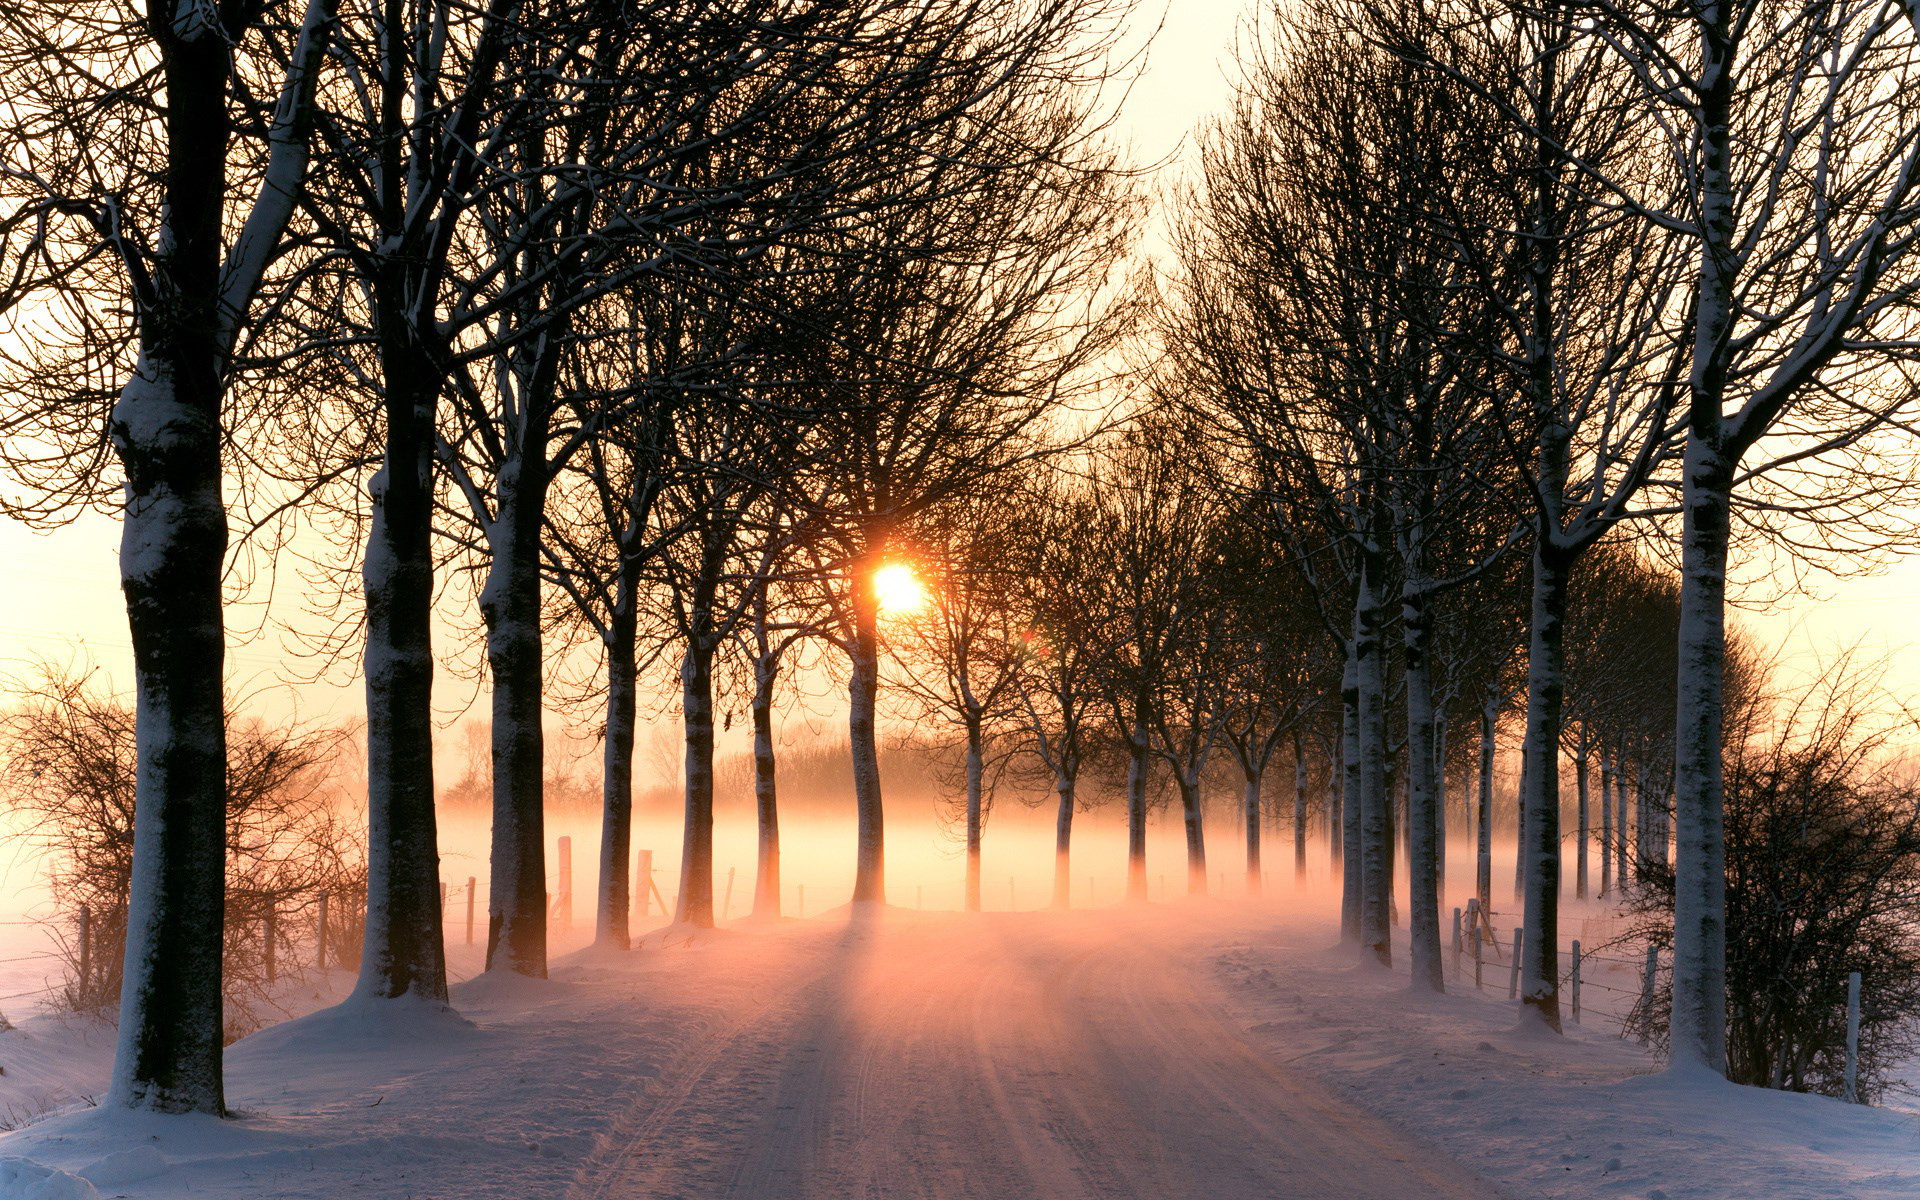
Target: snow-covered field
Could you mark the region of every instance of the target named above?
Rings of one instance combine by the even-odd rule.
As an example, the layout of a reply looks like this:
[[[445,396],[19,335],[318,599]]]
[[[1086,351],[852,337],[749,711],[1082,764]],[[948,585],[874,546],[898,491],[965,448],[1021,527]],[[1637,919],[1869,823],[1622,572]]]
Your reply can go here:
[[[0,1196],[189,1198],[783,1197],[1440,1196],[1887,1198],[1920,1196],[1920,1126],[1910,1114],[1665,1077],[1596,1010],[1565,1039],[1516,1030],[1503,976],[1438,999],[1411,998],[1400,975],[1357,965],[1334,942],[1325,903],[1281,887],[1264,902],[1219,900],[1080,912],[924,913],[896,909],[853,922],[845,911],[700,935],[657,929],[637,952],[605,958],[583,950],[557,962],[550,982],[480,978],[455,987],[456,1015],[406,1010],[371,1025],[349,1010],[327,1009],[249,1037],[229,1049],[229,1099],[240,1119],[134,1118],[81,1105],[0,1138]],[[103,1078],[109,1049],[99,1028],[41,1016],[0,1037],[0,1085],[85,1093]]]

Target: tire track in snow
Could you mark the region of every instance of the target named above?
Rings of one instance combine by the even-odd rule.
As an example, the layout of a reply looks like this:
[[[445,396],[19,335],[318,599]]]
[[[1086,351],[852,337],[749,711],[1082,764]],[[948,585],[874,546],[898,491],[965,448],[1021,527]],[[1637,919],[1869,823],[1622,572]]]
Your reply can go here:
[[[1095,926],[1036,913],[924,918],[901,914],[847,932],[795,981],[682,1060],[620,1127],[626,1146],[606,1159],[581,1197],[782,1200],[950,1200],[1337,1197],[1341,1200],[1487,1200],[1498,1191],[1447,1158],[1345,1104],[1250,1043],[1227,1019],[1224,999],[1182,942],[1159,939],[1150,922],[1133,929],[1122,916]]]

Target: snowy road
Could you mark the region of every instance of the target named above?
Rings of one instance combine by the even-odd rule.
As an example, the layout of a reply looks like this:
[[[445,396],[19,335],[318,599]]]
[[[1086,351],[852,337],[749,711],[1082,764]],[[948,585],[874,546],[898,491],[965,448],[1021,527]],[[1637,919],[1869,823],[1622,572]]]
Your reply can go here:
[[[820,935],[833,941],[803,975],[669,1066],[579,1178],[570,1195],[598,1200],[873,1198],[1278,1198],[1493,1197],[1497,1189],[1346,1104],[1253,1046],[1224,1016],[1203,955],[1160,944],[1148,932],[1012,918],[923,921],[906,916]]]

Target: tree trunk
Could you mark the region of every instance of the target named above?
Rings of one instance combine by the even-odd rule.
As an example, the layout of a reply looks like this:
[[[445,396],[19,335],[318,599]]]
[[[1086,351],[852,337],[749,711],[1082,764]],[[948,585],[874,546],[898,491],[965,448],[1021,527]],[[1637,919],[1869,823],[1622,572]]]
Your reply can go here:
[[[688,638],[681,669],[683,700],[685,799],[681,876],[674,921],[700,928],[712,928],[715,922],[713,896],[713,848],[714,728],[712,674],[713,644],[706,635],[697,632]],[[706,627],[705,612],[696,614],[694,629]]]
[[[542,691],[543,679],[539,557],[545,489],[528,476],[536,469],[530,456],[503,469],[498,482],[499,507],[490,539],[491,562],[480,605],[487,628],[487,653],[492,682],[493,827],[491,844],[490,917],[486,967],[544,978],[547,971],[547,895],[544,854]]]
[[[1576,769],[1577,799],[1576,899],[1585,899],[1587,895],[1589,845],[1591,838],[1589,799],[1589,755],[1590,747],[1586,725],[1582,722],[1578,739],[1575,763]]]
[[[606,639],[608,696],[603,762],[603,810],[595,925],[595,946],[623,950],[631,948],[631,894],[630,873],[632,810],[632,766],[637,708],[636,620],[624,585],[618,611],[613,614]]]
[[[167,1112],[223,1113],[222,968],[226,778],[221,577],[228,530],[221,492],[220,387],[212,347],[171,322],[143,332],[148,345],[113,411],[112,438],[126,477],[120,567],[135,662],[137,755],[134,855],[111,1104]],[[181,232],[169,273],[190,278],[216,263],[220,190],[198,198],[211,207],[211,229],[200,216]],[[225,65],[209,91],[186,107],[217,123],[207,135],[214,154],[198,166],[218,177],[223,170]],[[168,194],[179,194],[173,175],[186,132],[174,136]],[[201,57],[210,72],[225,63],[224,52]],[[171,111],[170,127],[184,114]]]
[[[1434,813],[1435,871],[1438,894],[1444,901],[1447,879],[1447,851],[1449,802],[1447,764],[1447,746],[1448,728],[1445,712],[1436,712],[1434,738],[1433,777],[1435,796]]]
[[[1479,769],[1477,806],[1476,891],[1483,912],[1490,911],[1492,861],[1491,842],[1491,824],[1498,707],[1497,697],[1489,696],[1482,709],[1480,724]]]
[[[1437,790],[1434,779],[1434,719],[1430,682],[1428,610],[1424,594],[1409,588],[1402,595],[1402,618],[1407,736],[1408,786],[1407,803],[1410,953],[1413,988],[1437,993],[1445,990],[1440,928],[1437,856]]]
[[[1181,799],[1188,868],[1188,895],[1203,896],[1208,893],[1208,884],[1201,808],[1200,769],[1196,766],[1181,772],[1177,781]]]
[[[1295,871],[1296,885],[1303,886],[1306,880],[1308,781],[1308,772],[1305,760],[1305,740],[1303,732],[1296,726],[1291,738],[1294,757],[1294,796],[1293,819]]]
[[[1261,805],[1262,771],[1250,761],[1244,765],[1243,809],[1246,828],[1246,887],[1249,895],[1260,895],[1263,883],[1261,859]]]
[[[772,704],[778,666],[764,655],[755,663],[755,688],[751,703],[752,712],[758,847],[756,882],[753,914],[756,918],[773,919],[781,915],[781,874],[775,756],[772,721]]]
[[[1516,902],[1524,904],[1525,888],[1525,854],[1527,814],[1526,798],[1529,794],[1529,772],[1531,768],[1532,752],[1531,743],[1525,740],[1529,733],[1523,736],[1523,741],[1518,789],[1516,793],[1516,851],[1514,867],[1514,897]]]
[[[1056,789],[1058,800],[1056,819],[1056,846],[1053,897],[1053,907],[1064,910],[1070,907],[1071,876],[1070,869],[1070,851],[1072,826],[1076,801],[1076,780],[1072,773],[1063,769],[1056,771]]]
[[[1601,865],[1600,898],[1610,898],[1613,891],[1612,859],[1613,832],[1612,807],[1612,791],[1613,773],[1611,761],[1603,750],[1601,754],[1600,765]]]
[[[433,423],[440,381],[425,347],[418,345],[405,313],[406,273],[395,264],[375,278],[386,431],[382,463],[370,485],[370,524],[362,571],[367,629],[363,661],[367,711],[368,807],[368,876],[365,933],[355,999],[368,1000],[414,995],[441,1004],[447,1000],[443,934],[438,896],[439,862],[434,804],[431,629],[433,570],[431,547]]]
[[[1342,685],[1341,841],[1342,898],[1341,925],[1343,943],[1359,944],[1362,937],[1362,888],[1363,884],[1361,816],[1362,776],[1360,741],[1360,673],[1357,655],[1358,635],[1349,643]]]
[[[1560,812],[1558,764],[1565,682],[1564,639],[1568,561],[1542,539],[1538,539],[1533,559],[1533,587],[1530,649],[1526,782],[1522,802],[1523,925],[1525,932],[1519,989],[1524,1011],[1533,1011],[1551,1030],[1561,1030],[1558,984],[1558,906],[1560,883]]]
[[[1128,873],[1127,896],[1129,901],[1143,902],[1148,899],[1146,864],[1146,791],[1150,749],[1145,721],[1137,714],[1129,737],[1126,791],[1128,822]]]
[[[871,556],[859,566],[852,597],[855,626],[849,692],[849,729],[857,819],[857,856],[853,900],[854,904],[884,904],[886,896],[884,872],[884,814],[878,758],[876,714],[879,670],[878,601],[874,581],[876,557]]]
[[[1356,654],[1359,682],[1361,894],[1360,909],[1362,955],[1384,966],[1391,966],[1392,815],[1388,801],[1386,771],[1387,742],[1384,649],[1381,640],[1383,617],[1374,589],[1371,567],[1362,582],[1356,616]]]
[[[967,746],[965,754],[966,789],[966,859],[964,907],[967,912],[981,912],[981,846],[983,803],[983,760],[982,737],[978,718],[967,721]]]

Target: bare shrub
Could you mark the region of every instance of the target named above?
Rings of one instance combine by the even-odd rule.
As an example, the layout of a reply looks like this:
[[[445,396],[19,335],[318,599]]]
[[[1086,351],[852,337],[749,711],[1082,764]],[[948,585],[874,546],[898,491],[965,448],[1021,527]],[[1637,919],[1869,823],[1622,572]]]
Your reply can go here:
[[[58,1001],[69,1010],[112,1016],[119,999],[132,868],[136,757],[133,708],[99,681],[97,670],[65,671],[50,667],[15,686],[15,705],[0,718],[0,759],[6,770],[5,803],[28,818],[30,834],[46,852],[55,915],[50,918],[67,976]],[[340,730],[228,717],[226,925],[222,968],[228,1040],[260,1027],[276,1009],[268,974],[268,913],[273,913],[275,977],[297,977],[312,965],[320,893],[329,893],[329,963],[356,961],[365,887],[365,834],[342,821],[331,802],[331,773],[345,736]],[[83,943],[81,911],[90,914]]]
[[[1838,1095],[1843,1086],[1847,976],[1855,970],[1863,977],[1858,1092],[1866,1101],[1886,1093],[1896,1066],[1920,1048],[1920,813],[1911,775],[1889,751],[1893,723],[1875,711],[1870,676],[1844,659],[1783,712],[1760,696],[1729,713],[1726,767],[1728,1074],[1735,1083]],[[1670,949],[1674,878],[1671,867],[1655,861],[1628,890],[1635,936]],[[1670,979],[1661,979],[1651,1006],[1643,1004],[1629,1018],[1629,1029],[1662,1046],[1666,1045]]]

